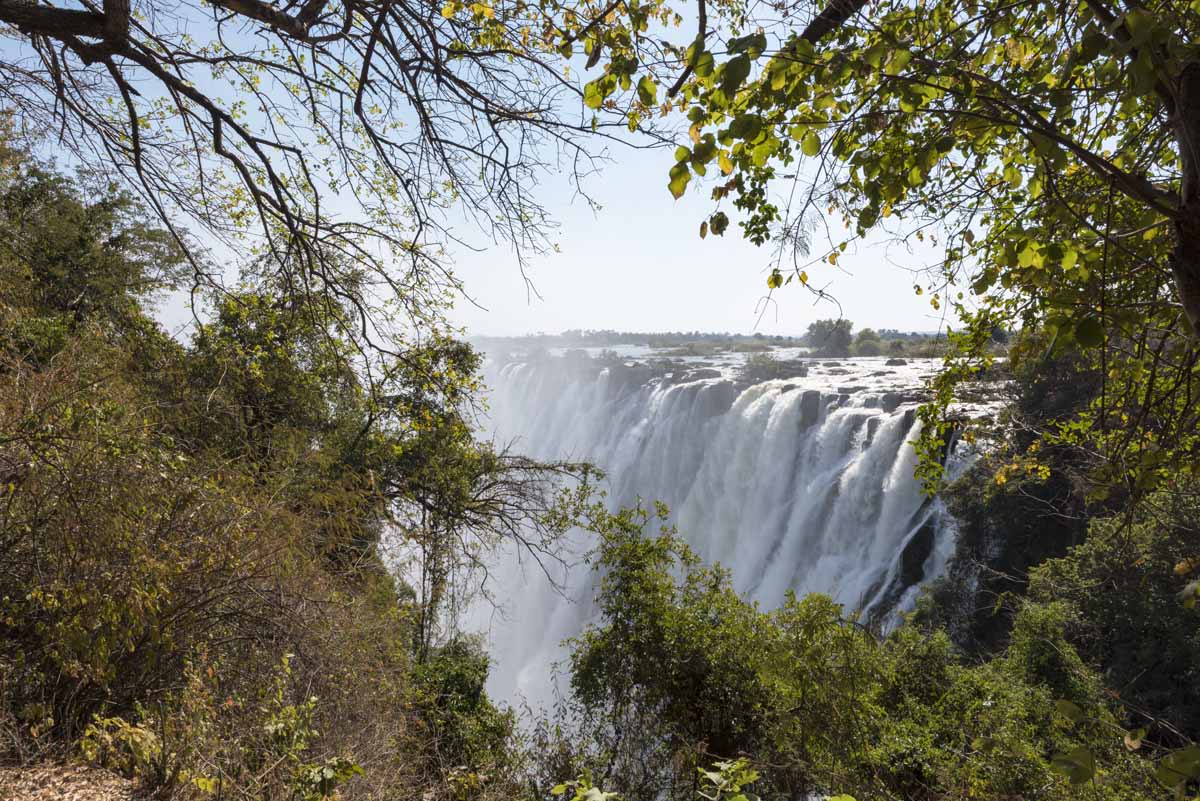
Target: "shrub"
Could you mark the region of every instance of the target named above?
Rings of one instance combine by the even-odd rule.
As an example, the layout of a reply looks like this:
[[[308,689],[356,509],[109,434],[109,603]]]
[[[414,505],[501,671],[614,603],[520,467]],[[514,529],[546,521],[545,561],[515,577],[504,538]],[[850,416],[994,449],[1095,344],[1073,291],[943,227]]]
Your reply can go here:
[[[646,537],[650,514],[635,510],[592,521],[602,537],[596,564],[603,572],[598,605],[603,620],[577,641],[571,664],[573,685],[584,708],[573,716],[558,713],[556,727],[573,718],[579,727],[554,737],[543,734],[540,748],[565,776],[591,769],[594,783],[632,798],[695,799],[697,769],[708,770],[713,760],[745,757],[757,772],[753,789],[764,798],[800,798],[842,792],[858,798],[933,799],[1094,798],[1090,778],[1102,775],[1104,799],[1136,799],[1155,794],[1154,765],[1121,745],[1121,722],[1096,674],[1076,652],[1068,637],[1074,623],[1065,604],[1028,604],[1016,615],[1011,643],[996,658],[981,664],[963,660],[946,635],[904,626],[889,638],[879,640],[825,597],[790,598],[775,612],[765,612],[737,597],[724,570],[702,566],[668,528]]]

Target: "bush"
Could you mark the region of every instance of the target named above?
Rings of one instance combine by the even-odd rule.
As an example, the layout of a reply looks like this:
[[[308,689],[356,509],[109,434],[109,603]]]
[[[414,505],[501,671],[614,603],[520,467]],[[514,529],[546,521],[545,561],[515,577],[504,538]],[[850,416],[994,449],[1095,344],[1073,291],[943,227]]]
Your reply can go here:
[[[854,347],[854,356],[870,357],[879,356],[883,352],[881,343],[877,340],[857,341]]]
[[[1154,494],[1139,505],[1137,513],[1096,520],[1089,527],[1086,539],[1063,557],[1047,561],[1031,572],[1030,596],[1040,601],[1064,604],[1071,614],[1070,638],[1088,662],[1103,670],[1112,686],[1121,688],[1122,697],[1132,704],[1129,720],[1134,728],[1149,724],[1155,736],[1178,745],[1185,743],[1157,722],[1166,721],[1191,740],[1200,737],[1200,609],[1180,599],[1195,574],[1195,532],[1200,524],[1200,492],[1194,483],[1181,481]]]
[[[1103,775],[1102,798],[1141,799],[1159,792],[1152,776],[1154,765],[1121,745],[1121,721],[1096,674],[1077,653],[1068,636],[1074,625],[1070,609],[1064,604],[1028,604],[1016,615],[1010,645],[986,664],[963,660],[946,635],[905,626],[883,641],[850,619],[826,597],[788,598],[780,609],[766,613],[736,596],[723,569],[702,566],[668,528],[647,536],[642,529],[653,521],[647,511],[635,510],[592,520],[602,539],[596,563],[603,574],[598,602],[602,620],[578,641],[571,660],[572,680],[583,710],[556,714],[553,732],[572,719],[578,727],[552,737],[544,727],[538,749],[562,775],[587,775],[595,784],[633,798],[694,799],[696,769],[708,769],[712,762],[744,756],[757,770],[752,789],[763,798],[800,798],[846,792],[858,798],[935,799],[1002,798],[1093,798],[1094,788],[1078,781],[1081,776]],[[1070,761],[1086,757],[1090,770]]]
[[[879,356],[883,351],[883,344],[878,333],[872,329],[867,328],[860,331],[855,339],[853,350],[854,354],[858,356],[868,357]]]
[[[140,301],[162,283],[154,267],[171,265],[160,234],[144,226],[127,201],[85,207],[69,181],[51,181],[34,172],[0,175],[0,238],[11,246],[0,258],[0,759],[19,762],[71,752],[135,775],[154,793],[267,799],[353,797],[486,798],[513,794],[512,721],[483,695],[487,658],[457,642],[445,643],[439,625],[455,573],[517,530],[547,555],[569,520],[543,523],[556,498],[555,476],[584,474],[575,465],[545,465],[499,452],[474,439],[469,415],[480,357],[465,344],[429,331],[418,348],[397,342],[366,371],[346,325],[353,308],[318,307],[278,286],[253,286],[212,299],[213,313],[188,345],[177,344],[148,317]],[[386,567],[381,538],[386,528],[419,556],[420,592],[396,579]]]

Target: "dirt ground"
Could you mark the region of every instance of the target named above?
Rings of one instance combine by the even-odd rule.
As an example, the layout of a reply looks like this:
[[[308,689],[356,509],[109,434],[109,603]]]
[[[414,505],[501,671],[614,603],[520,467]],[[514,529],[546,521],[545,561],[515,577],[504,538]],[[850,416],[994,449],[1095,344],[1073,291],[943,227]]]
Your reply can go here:
[[[134,782],[104,770],[79,764],[54,764],[22,768],[0,768],[0,801],[131,801],[134,797]]]

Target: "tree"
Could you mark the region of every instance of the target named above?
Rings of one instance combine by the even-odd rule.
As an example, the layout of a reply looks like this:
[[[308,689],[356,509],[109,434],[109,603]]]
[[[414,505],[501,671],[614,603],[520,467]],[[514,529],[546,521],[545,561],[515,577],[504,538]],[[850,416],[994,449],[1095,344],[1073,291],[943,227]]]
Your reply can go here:
[[[1114,797],[1143,798],[1159,793],[1153,762],[1120,742],[1119,709],[1066,636],[1074,621],[1065,604],[1027,604],[1018,616],[1010,644],[988,662],[961,658],[945,634],[906,626],[881,639],[825,596],[786,597],[770,612],[737,596],[723,567],[702,565],[665,524],[665,509],[653,515],[642,509],[593,514],[588,524],[600,535],[593,565],[600,574],[595,620],[575,642],[570,664],[572,686],[584,713],[574,720],[560,708],[545,723],[538,755],[564,765],[568,776],[592,768],[594,781],[629,798],[696,799],[696,771],[735,753],[757,767],[755,793],[763,798],[799,799],[845,792],[856,798],[1088,798],[1094,790],[1091,775],[1104,776]],[[1089,769],[1065,770],[1063,755],[1087,748]]]
[[[1200,21],[1191,9],[1166,2],[1129,10],[1098,0],[1067,8],[1047,2],[1010,6],[949,0],[876,4],[832,2],[803,30],[785,28],[774,38],[759,32],[729,40],[727,61],[714,65],[701,30],[691,61],[707,68],[693,70],[681,93],[699,141],[714,144],[679,161],[686,168],[717,159],[730,179],[722,188],[747,215],[745,233],[760,242],[777,223],[785,236],[813,209],[832,203],[859,235],[895,216],[940,233],[946,243],[945,268],[955,271],[982,267],[983,290],[995,283],[997,269],[1023,290],[1045,296],[1035,270],[1060,271],[1067,282],[1079,282],[1080,268],[1099,267],[1105,242],[1124,258],[1112,275],[1152,272],[1161,284],[1174,284],[1187,325],[1200,327],[1200,211],[1192,195],[1200,188],[1200,160],[1193,164],[1190,143],[1200,138],[1200,117],[1191,113],[1200,80],[1200,58],[1191,47]],[[764,185],[801,155],[822,161],[798,208],[781,209],[767,199]],[[1157,259],[1147,259],[1120,242],[1119,232],[1132,225],[1164,241]],[[1115,197],[1128,202],[1129,220],[1111,217]],[[1079,321],[1095,309],[1075,309]],[[739,23],[750,30],[758,20]]]
[[[882,342],[878,333],[872,329],[867,328],[860,331],[855,339],[854,348],[855,354],[859,356],[879,356],[882,352]]]
[[[581,93],[559,64],[606,12],[599,4],[534,7],[518,2],[353,0],[276,3],[265,0],[218,0],[144,9],[125,0],[54,6],[3,0],[0,15],[14,41],[0,61],[0,95],[16,132],[54,132],[63,151],[138,188],[186,253],[198,284],[220,279],[185,232],[190,220],[237,255],[269,256],[268,264],[296,290],[356,301],[360,318],[369,317],[372,294],[355,285],[365,273],[385,296],[397,297],[419,324],[439,308],[445,288],[458,288],[444,261],[445,246],[466,242],[473,234],[456,228],[464,212],[484,239],[513,244],[521,253],[546,247],[547,215],[530,190],[540,175],[563,164],[577,180],[595,167],[579,136],[604,132],[615,122],[582,120],[576,111]],[[372,340],[377,334],[362,319],[347,332]],[[642,20],[657,7],[647,6],[631,16]]]
[[[1065,436],[1084,436],[1106,481],[1126,485],[1152,484],[1200,455],[1198,406],[1191,401],[1200,361],[1200,147],[1200,49],[1200,17],[1192,7],[1167,1],[1131,6],[1093,0],[1071,5],[963,0],[831,1],[817,14],[792,4],[757,19],[739,7],[717,5],[711,20],[705,9],[669,94],[692,126],[669,171],[669,190],[678,198],[694,179],[708,178],[717,207],[700,232],[724,232],[734,213],[751,242],[776,244],[768,290],[794,282],[828,298],[813,282],[823,265],[832,266],[851,241],[868,236],[927,241],[938,253],[914,291],[927,296],[935,311],[951,312],[963,322],[922,430],[932,456],[948,430],[944,415],[956,385],[989,363],[990,333],[996,328],[1046,330],[1054,348],[1086,351],[1108,383],[1096,402]],[[834,219],[818,245],[812,223],[826,213]]]
[[[853,325],[850,320],[842,319],[816,320],[810,324],[806,333],[802,340],[803,344],[813,349],[818,356],[845,357],[849,355],[852,340],[851,333]]]
[[[0,306],[37,308],[54,325],[45,327],[43,335],[52,327],[60,336],[52,338],[38,337],[24,341],[26,357],[39,361],[61,344],[61,338],[90,323],[109,328],[136,328],[146,323],[137,304],[178,283],[184,257],[166,232],[151,225],[136,200],[113,184],[94,175],[81,175],[82,184],[56,173],[21,152],[0,145],[0,223],[4,231],[0,243]],[[14,345],[13,337],[21,338],[23,320],[15,315],[0,338],[0,345]]]
[[[120,193],[70,180],[19,153],[0,161],[0,627],[0,716],[5,722],[4,759],[24,761],[65,746],[139,776],[165,796],[182,776],[199,791],[215,786],[249,797],[318,798],[358,773],[351,755],[371,766],[370,785],[345,797],[417,797],[462,773],[480,797],[512,797],[510,754],[511,715],[498,711],[482,693],[488,662],[473,646],[447,637],[450,593],[505,539],[537,560],[556,559],[555,536],[571,525],[571,502],[590,491],[585,481],[562,493],[557,478],[582,478],[584,467],[533,462],[474,439],[473,400],[481,357],[467,344],[425,332],[417,344],[398,336],[368,362],[339,330],[349,310],[289,291],[270,269],[259,283],[205,296],[212,309],[189,342],[177,342],[154,322],[144,301],[169,282],[181,255],[147,210]],[[486,576],[474,573],[470,589],[486,586]]]

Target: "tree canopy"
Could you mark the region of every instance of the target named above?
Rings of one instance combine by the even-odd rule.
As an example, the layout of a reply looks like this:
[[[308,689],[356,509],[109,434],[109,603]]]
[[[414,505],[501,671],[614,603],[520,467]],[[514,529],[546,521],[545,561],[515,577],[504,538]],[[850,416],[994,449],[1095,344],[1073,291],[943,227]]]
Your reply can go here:
[[[850,238],[895,221],[942,242],[947,279],[970,273],[976,295],[996,288],[1023,292],[1022,312],[1055,311],[1075,317],[1073,330],[1083,345],[1093,343],[1092,327],[1117,321],[1096,316],[1099,284],[1129,282],[1141,274],[1160,289],[1154,299],[1194,329],[1200,321],[1200,295],[1189,222],[1196,179],[1189,148],[1196,135],[1189,105],[1197,64],[1194,41],[1200,19],[1190,7],[1171,3],[1126,9],[1103,2],[1006,4],[927,0],[877,4],[833,3],[805,29],[790,25],[787,15],[806,11],[789,5],[782,18],[730,19],[733,27],[749,31],[720,45],[701,32],[688,53],[689,77],[680,94],[692,124],[693,147],[680,152],[675,177],[681,185],[715,160],[724,176],[713,195],[745,212],[744,233],[758,242],[772,235],[800,241],[799,230],[811,215],[825,208],[843,217]],[[772,178],[798,182],[791,204],[780,207],[765,191]],[[817,160],[789,175],[784,170],[802,157]],[[1113,275],[1100,280],[1107,242]],[[834,265],[840,243],[818,257]],[[798,276],[800,265],[780,262],[780,270]],[[1176,298],[1162,291],[1174,284]]]
[[[1195,463],[1198,404],[1193,402],[1200,324],[1200,167],[1195,143],[1200,140],[1200,13],[1189,4],[1170,2],[1124,5],[1098,0],[1009,4],[984,0],[900,0],[877,3],[837,0],[824,5],[783,3],[767,9],[697,3],[697,30],[667,95],[690,124],[689,139],[677,148],[667,187],[676,198],[703,181],[716,206],[699,233],[725,234],[735,218],[749,241],[773,244],[768,292],[794,282],[825,298],[823,276],[856,241],[891,237],[909,247],[924,242],[915,288],[958,329],[955,352],[927,415],[927,437],[946,438],[944,414],[958,384],[987,365],[994,330],[1044,331],[1043,352],[1082,351],[1104,386],[1094,404],[1050,438],[1091,438],[1096,465],[1112,483],[1128,487],[1152,484],[1168,471]],[[590,82],[614,101],[621,96],[606,74]],[[634,75],[655,75],[652,65]]]
[[[851,321],[842,318],[837,320],[831,319],[817,320],[810,324],[802,341],[807,346],[813,349],[818,355],[844,357],[849,355],[852,338],[852,331],[853,325]]]
[[[538,560],[558,559],[555,539],[563,530],[558,479],[588,473],[583,465],[535,462],[476,439],[473,425],[479,356],[465,343],[432,335],[378,363],[372,384],[357,370],[335,316],[271,276],[235,291],[205,295],[213,310],[188,343],[176,342],[152,320],[144,301],[170,284],[185,258],[148,212],[125,192],[70,180],[20,152],[4,151],[0,160],[0,645],[0,696],[7,758],[33,759],[58,741],[79,740],[89,759],[152,773],[164,787],[209,780],[263,796],[294,786],[296,798],[319,798],[350,775],[345,736],[407,753],[417,774],[442,746],[457,765],[500,761],[511,721],[481,695],[487,660],[472,643],[455,640],[449,601],[488,583],[475,571],[488,553],[506,540]],[[429,739],[397,745],[397,720],[415,715],[436,731]],[[437,662],[433,677],[413,673],[413,663]],[[437,678],[460,671],[454,687],[437,689]],[[329,750],[314,727],[342,743]]]
[[[445,248],[503,242],[524,254],[548,248],[551,223],[534,190],[538,180],[548,169],[566,171],[576,183],[595,168],[595,144],[612,123],[593,123],[580,115],[582,93],[564,59],[608,9],[592,5],[377,0],[311,0],[301,3],[242,0],[140,4],[123,0],[57,5],[4,0],[0,13],[10,45],[0,59],[0,100],[18,134],[54,137],[60,150],[137,188],[189,258],[195,283],[219,283],[223,273],[205,255],[259,260],[285,279],[291,290],[354,303],[360,320],[347,331],[372,341],[372,307],[396,302],[420,325],[440,310],[445,290],[458,288],[445,260]],[[632,14],[644,27],[650,7]]]

